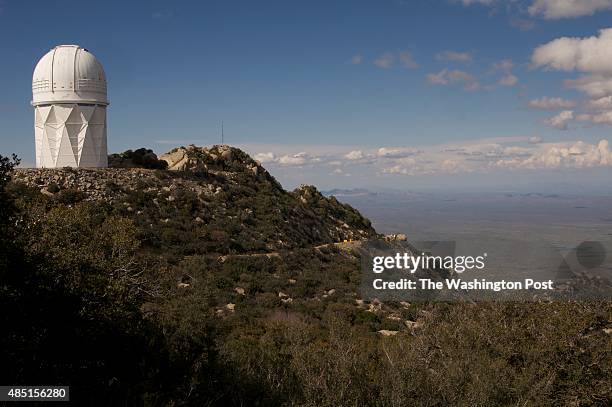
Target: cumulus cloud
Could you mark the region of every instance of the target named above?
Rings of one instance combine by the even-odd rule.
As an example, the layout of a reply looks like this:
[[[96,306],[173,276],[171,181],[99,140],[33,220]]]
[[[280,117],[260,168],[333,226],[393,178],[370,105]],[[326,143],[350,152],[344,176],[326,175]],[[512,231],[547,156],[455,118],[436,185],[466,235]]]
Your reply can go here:
[[[533,16],[541,16],[547,19],[553,19],[570,18],[591,15],[598,11],[607,10],[612,9],[612,0],[535,0],[528,10],[529,14]]]
[[[392,148],[380,147],[376,153],[377,156],[383,158],[403,158],[412,156],[417,155],[421,153],[421,151],[417,149],[406,147],[398,147]]]
[[[507,86],[510,87],[515,86],[518,82],[518,77],[512,74],[508,74],[501,77],[498,83],[503,86]]]
[[[612,125],[612,96],[607,96],[591,100],[586,103],[586,108],[589,113],[583,113],[576,116],[576,121],[588,122],[599,125]]]
[[[528,106],[532,108],[549,110],[568,109],[572,108],[576,106],[575,102],[571,100],[564,99],[560,97],[549,97],[545,96],[540,98],[531,100],[528,102]]]
[[[267,163],[274,162],[276,161],[276,157],[274,153],[270,152],[267,152],[263,153],[258,153],[254,155],[254,159],[259,162],[263,164]]]
[[[278,161],[280,165],[293,166],[300,166],[305,164],[306,163],[306,159],[298,154],[291,156],[287,155],[280,157]]]
[[[444,69],[437,73],[432,73],[427,75],[427,79],[428,83],[435,85],[440,85],[463,84],[464,89],[472,91],[480,89],[480,85],[474,76],[464,71],[458,70],[452,70]]]
[[[355,55],[351,58],[350,63],[354,65],[358,65],[363,63],[364,58],[362,55],[358,54],[356,55]]]
[[[582,168],[602,166],[612,166],[612,154],[607,140],[591,143],[580,141],[558,142],[543,142],[539,136],[473,140],[458,144],[428,146],[417,149],[410,147],[382,147],[375,149],[361,148],[349,151],[342,146],[319,148],[319,152],[325,151],[324,155],[319,155],[315,150],[304,150],[295,154],[288,151],[286,146],[277,147],[283,152],[272,149],[254,155],[268,166],[282,167],[288,174],[292,171],[303,173],[305,168],[327,174],[336,174],[344,176],[364,174],[392,174],[410,176],[433,174],[486,172],[497,170],[573,168]]]
[[[514,66],[514,62],[509,59],[505,59],[500,61],[493,64],[493,70],[496,71],[501,71],[505,73],[506,73],[510,72],[513,68]]]
[[[381,55],[381,56],[374,60],[374,64],[378,67],[382,69],[389,69],[393,67],[398,60],[404,68],[410,69],[414,69],[418,68],[418,65],[409,51],[401,51],[396,54],[395,53],[387,52]]]
[[[580,168],[612,165],[612,154],[609,149],[609,144],[607,140],[602,140],[596,145],[590,144],[580,141],[569,143],[563,143],[546,145],[541,148],[525,159],[520,160],[501,160],[495,164],[500,167],[523,168],[558,168],[562,167],[571,168]]]
[[[411,53],[407,51],[402,51],[400,52],[399,53],[399,59],[404,67],[410,69],[414,69],[418,68],[418,64],[415,61]]]
[[[427,79],[428,83],[438,85],[445,85],[449,83],[448,75],[448,71],[449,70],[445,69],[437,73],[431,73],[427,75]]]
[[[592,98],[601,98],[612,94],[612,77],[604,77],[600,75],[588,75],[574,80],[572,79],[565,80],[565,86],[579,90],[585,93]]]
[[[300,152],[293,155],[284,155],[278,158],[278,162],[280,165],[287,166],[302,166],[309,163],[311,157],[305,152]]]
[[[364,155],[362,151],[360,150],[353,150],[345,155],[344,158],[348,159],[349,160],[360,160],[364,158]]]
[[[599,124],[612,125],[612,111],[608,110],[600,113],[594,114],[581,114],[576,116],[576,120],[581,121],[590,122],[594,124]]]
[[[592,110],[596,110],[600,111],[607,110],[612,110],[612,96],[605,96],[607,97],[602,97],[597,99],[591,100],[587,103],[587,107]]]
[[[612,154],[607,140],[602,140],[595,144],[591,144],[581,141],[561,143],[541,143],[539,139],[537,143],[531,143],[525,146],[506,146],[498,144],[478,144],[466,146],[459,148],[448,148],[439,153],[426,152],[421,160],[415,159],[405,162],[399,160],[384,168],[382,172],[389,174],[417,175],[441,173],[476,172],[488,171],[492,169],[545,169],[568,168],[582,168],[602,166],[612,166]]]
[[[564,71],[577,71],[603,75],[612,75],[612,28],[599,30],[599,36],[593,36],[584,38],[566,37],[559,38],[538,47],[534,51],[531,58],[532,65],[537,68],[541,67],[549,69]]]
[[[581,38],[567,37],[559,38],[538,47],[534,51],[531,58],[532,65],[537,68],[570,72],[577,71],[585,74],[577,79],[565,79],[565,86],[581,91],[592,99],[585,104],[587,109],[599,111],[597,114],[587,113],[575,114],[575,120],[597,124],[612,125],[612,106],[608,97],[612,96],[612,28],[600,30],[597,36]],[[567,122],[559,117],[558,128],[567,128]]]
[[[492,68],[492,72],[500,72],[502,75],[498,82],[499,85],[511,87],[516,85],[519,81],[518,77],[513,74],[512,71],[514,67],[514,62],[509,59],[505,59],[493,64]]]
[[[388,69],[392,67],[394,65],[395,61],[395,55],[391,53],[385,53],[378,58],[374,60],[374,64],[378,67],[382,69]]]
[[[529,138],[528,141],[531,144],[538,144],[542,142],[544,140],[541,137],[537,136],[533,136]]]
[[[574,119],[574,115],[573,111],[569,110],[564,110],[558,114],[545,120],[545,123],[550,126],[556,128],[560,130],[568,130],[568,123]]]
[[[569,18],[573,18],[592,15],[599,11],[612,10],[612,0],[531,0],[529,6],[525,8],[521,1],[515,0],[501,1],[503,0],[453,0],[459,2],[465,6],[480,5],[494,7],[498,9],[523,13],[526,12],[532,17],[537,17],[551,20],[556,19]],[[529,30],[533,27],[527,24]]]
[[[446,61],[470,62],[473,60],[472,54],[468,52],[460,52],[448,50],[435,55],[437,60]]]

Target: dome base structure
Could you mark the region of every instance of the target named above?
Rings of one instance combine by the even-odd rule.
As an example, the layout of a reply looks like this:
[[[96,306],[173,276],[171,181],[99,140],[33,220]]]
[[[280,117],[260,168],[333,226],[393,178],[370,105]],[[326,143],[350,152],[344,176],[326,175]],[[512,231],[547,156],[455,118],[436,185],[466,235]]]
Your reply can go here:
[[[106,106],[86,104],[51,104],[53,105],[35,105],[35,127],[36,163],[38,168],[84,167],[97,168],[107,168],[107,141]]]
[[[106,75],[100,62],[87,50],[76,45],[59,45],[47,52],[39,61],[34,70],[32,80],[32,106],[34,107],[36,162],[38,168],[82,167],[97,168],[107,167],[107,108],[108,104]]]

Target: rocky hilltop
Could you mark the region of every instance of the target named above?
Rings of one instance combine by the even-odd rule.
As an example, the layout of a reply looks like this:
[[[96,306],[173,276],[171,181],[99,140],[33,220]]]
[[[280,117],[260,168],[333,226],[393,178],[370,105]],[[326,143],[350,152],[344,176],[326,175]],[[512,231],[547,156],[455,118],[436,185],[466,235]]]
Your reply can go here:
[[[50,199],[67,202],[81,200],[107,203],[118,215],[131,217],[142,229],[167,228],[167,238],[176,241],[184,241],[188,250],[197,253],[212,247],[221,252],[238,253],[288,249],[371,237],[377,234],[369,221],[353,208],[330,197],[324,197],[314,186],[302,186],[291,192],[285,190],[267,170],[240,149],[224,145],[216,145],[209,148],[192,146],[176,148],[158,158],[167,163],[167,170],[136,168],[131,160],[128,168],[86,169],[63,168],[59,169],[20,169],[15,172],[14,181],[40,191]]]

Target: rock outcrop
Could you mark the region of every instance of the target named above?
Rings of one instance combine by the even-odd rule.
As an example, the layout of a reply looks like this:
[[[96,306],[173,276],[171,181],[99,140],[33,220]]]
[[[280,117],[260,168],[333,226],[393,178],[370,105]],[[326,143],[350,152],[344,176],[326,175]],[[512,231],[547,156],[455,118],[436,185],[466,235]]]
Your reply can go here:
[[[256,161],[239,149],[223,145],[207,148],[192,146],[177,148],[159,158],[168,165],[168,170],[134,168],[78,169],[72,168],[46,169],[21,169],[14,171],[13,180],[17,183],[42,192],[48,199],[74,202],[82,200],[106,202],[123,215],[134,218],[137,224],[149,227],[160,224],[174,231],[183,230],[185,235],[176,237],[191,242],[196,235],[218,254],[233,253],[274,252],[284,249],[313,246],[350,240],[366,239],[377,235],[369,221],[353,208],[334,199],[325,197],[313,186],[303,186],[292,192],[287,191]],[[200,252],[196,246],[192,251]]]
[[[166,161],[160,160],[154,152],[149,149],[141,148],[134,151],[128,150],[122,153],[111,154],[108,158],[108,166],[111,168],[134,168],[157,169],[166,169],[167,165]]]

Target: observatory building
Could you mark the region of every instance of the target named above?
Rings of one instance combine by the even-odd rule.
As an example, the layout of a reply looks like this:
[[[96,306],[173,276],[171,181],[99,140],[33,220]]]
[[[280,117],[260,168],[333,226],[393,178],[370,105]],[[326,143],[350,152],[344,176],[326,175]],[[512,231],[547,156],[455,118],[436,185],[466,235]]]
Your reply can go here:
[[[89,51],[76,45],[61,45],[54,48],[41,58],[34,70],[32,85],[35,128],[36,164],[39,168],[74,167],[107,167],[107,130],[106,109],[108,105],[106,77],[102,65]]]

